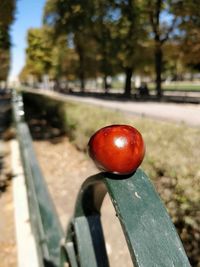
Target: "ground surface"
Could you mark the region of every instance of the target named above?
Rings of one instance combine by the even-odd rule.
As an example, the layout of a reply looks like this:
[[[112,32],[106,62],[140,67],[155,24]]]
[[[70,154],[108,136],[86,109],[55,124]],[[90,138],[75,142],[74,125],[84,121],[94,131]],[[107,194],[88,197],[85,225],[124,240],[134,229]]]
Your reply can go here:
[[[65,227],[73,212],[73,207],[78,190],[85,178],[97,172],[92,162],[88,160],[85,154],[80,152],[70,143],[66,137],[60,138],[48,141],[34,141],[34,143],[38,159],[53,198],[55,205],[58,209],[58,213],[63,226]],[[199,105],[188,105],[160,103],[146,103],[111,101],[106,101],[90,98],[86,98],[70,97],[70,99],[92,103],[101,106],[105,106],[114,109],[122,110],[126,112],[168,120],[181,121],[196,126],[200,126],[200,109]],[[106,198],[103,208],[103,223],[107,247],[109,254],[111,265],[116,267],[120,266],[132,266],[129,254],[121,229],[109,199]],[[3,233],[0,238],[0,267],[16,266],[16,252],[14,236],[12,197],[12,189],[8,181],[6,189],[6,193],[0,195],[1,212],[0,217],[0,232]],[[53,93],[52,96],[62,99],[69,99],[69,97]]]
[[[85,178],[93,174],[97,173],[97,170],[91,161],[87,157],[86,155],[76,150],[76,148],[70,143],[66,137],[62,137],[55,142],[43,141],[34,141],[35,150],[44,175],[48,185],[60,218],[63,226],[65,229],[67,223],[72,215],[76,196],[81,185]],[[111,203],[107,196],[103,204],[102,217],[104,231],[106,239],[106,244],[109,255],[111,266],[118,267],[124,266],[128,267],[132,265],[126,243],[119,223]]]
[[[0,267],[17,267],[17,258],[15,238],[14,213],[13,201],[12,190],[12,179],[10,159],[10,142],[3,141],[3,135],[5,134],[5,130],[8,126],[10,118],[10,112],[9,114],[10,106],[10,100],[9,96],[5,94],[0,96],[0,208]],[[8,138],[9,132],[6,133]]]
[[[17,267],[17,260],[15,240],[14,212],[13,208],[12,189],[12,184],[10,180],[11,176],[10,169],[10,146],[9,142],[4,142],[0,141],[0,159],[1,163],[0,178],[0,205],[1,209],[0,216],[0,264],[1,267]]]
[[[39,89],[30,91],[48,95],[57,99],[65,101],[70,100],[82,102],[92,104],[109,108],[122,111],[128,113],[143,116],[149,117],[157,119],[177,122],[181,123],[185,123],[191,126],[200,126],[200,104],[182,104],[155,102],[149,102],[151,101],[145,102],[121,101],[111,100],[99,99],[91,97],[82,97],[65,95],[50,91],[44,90],[37,90]]]

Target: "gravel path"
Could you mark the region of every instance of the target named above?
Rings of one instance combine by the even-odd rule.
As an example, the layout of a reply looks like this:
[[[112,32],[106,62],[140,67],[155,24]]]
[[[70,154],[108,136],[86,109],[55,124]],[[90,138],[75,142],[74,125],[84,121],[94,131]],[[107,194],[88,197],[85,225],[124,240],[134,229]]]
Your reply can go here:
[[[144,102],[128,101],[104,100],[91,97],[82,97],[65,95],[50,91],[44,90],[34,90],[28,90],[30,91],[48,95],[54,98],[65,101],[69,100],[92,104],[109,108],[137,115],[149,117],[157,119],[177,122],[181,123],[185,123],[191,126],[200,127],[200,104],[181,104],[158,102],[160,103],[154,102]]]
[[[98,172],[93,164],[86,155],[76,150],[76,148],[64,137],[55,142],[43,141],[34,141],[34,145],[39,163],[41,167],[60,218],[62,224],[65,230],[66,229],[66,225],[72,215],[76,197],[80,187],[84,180],[89,176]],[[124,237],[118,220],[111,202],[107,196],[104,202],[102,210],[102,220],[108,253],[111,266],[119,267],[124,266],[129,267],[133,266],[130,257]]]

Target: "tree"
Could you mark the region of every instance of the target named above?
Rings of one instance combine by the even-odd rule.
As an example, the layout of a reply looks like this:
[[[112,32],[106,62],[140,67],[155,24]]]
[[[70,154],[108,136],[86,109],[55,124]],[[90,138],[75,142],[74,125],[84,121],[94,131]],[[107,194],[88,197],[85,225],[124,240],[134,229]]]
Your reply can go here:
[[[70,80],[73,76],[74,81],[78,76],[81,82],[82,91],[85,87],[85,79],[97,76],[96,75],[98,65],[96,58],[96,45],[91,39],[87,39],[87,42],[81,34],[74,34],[74,38],[76,47],[70,46],[67,40],[66,34],[62,34],[54,40],[54,46],[52,52],[52,58],[53,62],[52,71],[56,74],[53,78],[57,79],[60,77],[65,77]]]
[[[176,15],[179,19],[179,31],[180,33],[178,39],[180,46],[180,51],[182,51],[183,55],[183,60],[186,66],[188,66],[192,68],[193,69],[200,70],[200,18],[199,1],[195,0],[193,0],[185,1],[179,0],[176,4],[175,13]]]
[[[1,26],[6,26],[11,25],[14,19],[14,15],[16,6],[16,1],[14,0],[1,0],[0,3],[0,22]]]
[[[86,0],[79,0],[75,1],[71,0],[62,1],[56,0],[48,0],[45,9],[44,15],[45,23],[53,27],[58,36],[61,31],[71,37],[72,42],[71,42],[79,58],[79,77],[81,81],[82,89],[84,89],[87,69],[89,59],[96,63],[97,59],[100,74],[104,76],[104,81],[106,92],[108,88],[107,79],[108,76],[113,75],[122,70],[125,71],[126,76],[125,91],[125,95],[128,96],[131,94],[131,80],[133,71],[136,64],[135,59],[138,47],[141,47],[141,42],[146,36],[143,26],[143,19],[141,16],[141,0],[96,0],[92,1]],[[89,48],[90,43],[97,47],[94,49],[94,53],[91,57],[91,52]]]
[[[161,87],[162,83],[163,61],[163,46],[165,42],[167,42],[172,35],[174,30],[177,26],[177,21],[178,23],[177,17],[173,12],[173,0],[148,0],[146,6],[146,10],[148,17],[149,22],[151,26],[150,35],[151,36],[153,36],[154,44],[155,71],[156,75],[156,86],[157,96],[160,97],[162,96],[162,89]]]
[[[116,39],[118,46],[118,58],[122,68],[124,70],[126,77],[124,91],[124,96],[130,96],[131,92],[131,81],[133,72],[135,67],[136,67],[137,63],[135,59],[137,56],[138,50],[141,46],[142,40],[145,40],[146,36],[145,30],[143,26],[143,17],[141,16],[142,12],[142,6],[139,0],[114,0],[114,14],[118,14],[115,19],[116,29]]]
[[[51,35],[51,30],[47,28],[43,27],[45,28],[33,28],[29,29],[27,36],[27,40],[28,46],[26,50],[26,63],[21,75],[21,77],[29,75],[33,75],[37,80],[41,80],[42,75],[50,73],[49,72],[52,64],[51,59],[53,43],[52,43],[50,35]]]
[[[137,68],[138,52],[143,47],[143,43],[147,37],[144,25],[144,19],[142,15],[142,1],[136,0],[110,0],[107,6],[107,16],[106,16],[109,20],[111,27],[111,35],[112,39],[111,46],[111,51],[115,52],[116,61],[118,66],[118,71],[124,71],[126,78],[124,88],[124,96],[130,96],[131,92],[131,82],[133,71]]]
[[[9,71],[10,55],[10,48],[11,44],[10,35],[10,27],[14,19],[14,17],[16,2],[15,0],[1,0],[0,3],[0,67],[1,65],[0,74],[0,81],[2,80],[6,80]]]
[[[78,75],[80,80],[81,86],[81,90],[84,91],[85,89],[86,68],[87,64],[87,60],[88,42],[90,35],[88,29],[88,25],[91,3],[89,0],[78,0],[75,2],[72,0],[61,1],[57,0],[48,0],[45,7],[44,12],[44,23],[48,25],[53,27],[57,36],[65,33],[69,38],[71,42],[71,46],[74,47],[79,59],[79,68]],[[81,7],[84,6],[84,9]]]
[[[99,53],[101,57],[100,66],[100,70],[104,75],[105,87],[107,90],[107,83],[106,79],[108,75],[112,75],[125,70],[126,78],[124,94],[129,97],[131,93],[131,81],[133,70],[135,66],[135,58],[137,49],[139,45],[139,38],[144,39],[145,34],[142,28],[140,12],[141,12],[140,0],[113,0],[105,1],[95,0],[93,3],[93,13],[90,18],[90,28],[92,29],[93,35],[97,43]]]
[[[9,70],[10,64],[9,65],[10,61],[10,51],[7,49],[0,49],[0,81],[6,81]]]
[[[99,60],[99,71],[102,76],[103,74],[105,92],[108,92],[109,88],[109,85],[107,80],[108,76],[113,76],[119,70],[117,62],[117,55],[118,47],[115,36],[116,27],[115,23],[113,19],[113,15],[114,9],[113,11],[111,7],[112,1],[96,0],[92,2],[93,6],[92,11],[93,11],[90,17],[89,27],[91,30],[91,36],[96,42],[97,51]]]
[[[73,47],[69,47],[67,37],[65,34],[61,34],[54,39],[54,32],[52,28],[45,26],[41,28],[35,28],[29,29],[27,36],[27,40],[28,46],[26,50],[26,63],[23,69],[20,74],[20,79],[25,82],[29,76],[33,76],[35,80],[40,81],[43,75],[47,75],[56,82],[56,87],[59,91],[60,87],[60,79],[65,78],[71,80],[80,75],[79,60],[79,56]],[[94,65],[96,64],[91,64],[91,60],[87,60],[87,66],[84,71],[88,78],[92,72],[94,73],[96,68],[90,65]],[[89,42],[90,50],[90,55],[93,46]],[[84,46],[89,45],[85,43]]]

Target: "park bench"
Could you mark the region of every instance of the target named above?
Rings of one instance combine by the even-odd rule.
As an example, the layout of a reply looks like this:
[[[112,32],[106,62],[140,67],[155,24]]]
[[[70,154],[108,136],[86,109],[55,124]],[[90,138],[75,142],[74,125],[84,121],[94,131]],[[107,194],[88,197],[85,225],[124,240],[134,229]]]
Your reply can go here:
[[[108,193],[115,209],[116,214],[119,219],[124,233],[133,263],[134,267],[188,267],[190,265],[181,242],[173,224],[165,208],[152,184],[146,174],[140,168],[131,176],[125,178],[115,179],[115,175],[111,175],[106,173],[100,173],[89,178],[84,182],[77,197],[74,213],[65,233],[62,228],[35,155],[29,129],[24,119],[23,100],[21,94],[14,92],[12,101],[13,109],[13,114],[17,136],[19,143],[27,187],[31,224],[37,246],[37,254],[40,266],[47,267],[69,266],[76,267],[108,267],[109,265],[101,222],[101,207],[105,194]]]

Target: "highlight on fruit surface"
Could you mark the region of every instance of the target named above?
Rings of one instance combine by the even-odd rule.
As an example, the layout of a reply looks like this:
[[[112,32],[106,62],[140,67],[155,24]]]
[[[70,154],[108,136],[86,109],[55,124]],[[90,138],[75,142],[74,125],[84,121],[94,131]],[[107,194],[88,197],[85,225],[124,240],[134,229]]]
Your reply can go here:
[[[88,144],[89,154],[97,166],[100,170],[121,175],[127,175],[133,173],[139,166],[142,162],[145,152],[145,145],[142,136],[138,130],[131,126],[127,125],[111,125],[100,129],[91,137]]]

